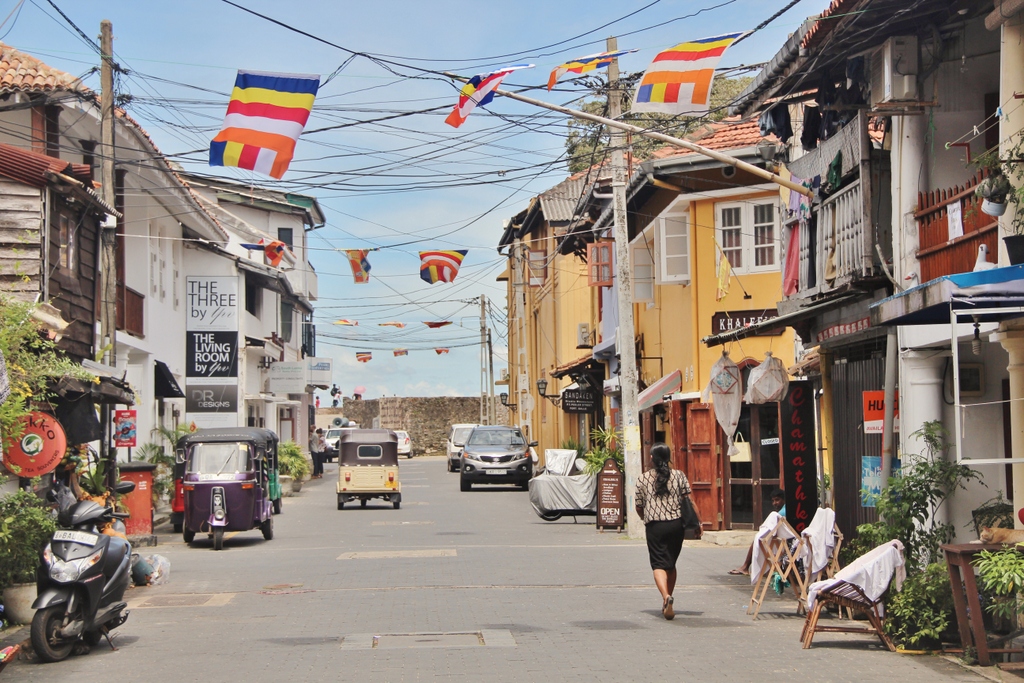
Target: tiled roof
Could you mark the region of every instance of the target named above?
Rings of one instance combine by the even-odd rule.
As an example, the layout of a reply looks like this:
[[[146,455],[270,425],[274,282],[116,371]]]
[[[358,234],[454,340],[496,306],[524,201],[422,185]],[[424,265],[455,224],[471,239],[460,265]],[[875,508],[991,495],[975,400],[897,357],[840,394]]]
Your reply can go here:
[[[708,124],[694,134],[687,135],[685,139],[712,150],[740,149],[755,146],[764,139],[761,135],[756,121],[739,122],[737,118],[733,120],[726,119],[722,122]],[[660,159],[694,153],[690,151],[670,144],[655,150],[652,155],[652,159]],[[774,139],[773,135],[766,139]]]
[[[45,187],[49,181],[48,173],[65,174],[82,182],[87,186],[91,186],[91,168],[85,164],[77,164],[0,142],[0,175],[37,188]]]
[[[540,203],[546,219],[550,222],[568,222],[573,220],[576,208],[585,192],[587,184],[584,177],[575,177],[566,180],[539,195]]]
[[[813,42],[818,42],[839,23],[834,20],[829,20],[834,17],[838,18],[846,14],[848,10],[857,4],[858,0],[832,0],[828,7],[818,16],[814,24],[806,33],[801,42],[801,47],[806,48]]]
[[[66,72],[53,68],[39,60],[8,45],[0,42],[0,89],[40,92],[67,91],[90,92],[79,79]]]

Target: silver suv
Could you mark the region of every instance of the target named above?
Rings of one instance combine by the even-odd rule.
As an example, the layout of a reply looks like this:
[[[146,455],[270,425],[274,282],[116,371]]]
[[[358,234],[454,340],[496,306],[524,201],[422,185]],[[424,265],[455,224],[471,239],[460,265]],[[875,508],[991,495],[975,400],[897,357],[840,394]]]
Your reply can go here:
[[[499,484],[515,484],[526,490],[532,475],[532,461],[529,448],[537,445],[537,442],[528,443],[519,428],[506,426],[479,426],[473,429],[466,440],[461,459],[460,480],[461,491],[469,491],[474,483]]]

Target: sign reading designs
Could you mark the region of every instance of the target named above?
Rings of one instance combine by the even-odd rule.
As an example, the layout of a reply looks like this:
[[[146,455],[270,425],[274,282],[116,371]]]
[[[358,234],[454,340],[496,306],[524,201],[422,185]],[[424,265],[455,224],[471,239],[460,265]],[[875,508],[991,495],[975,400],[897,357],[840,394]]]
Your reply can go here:
[[[186,384],[186,413],[196,415],[188,418],[201,427],[234,426],[238,409],[238,282],[235,276],[193,276],[186,279]],[[211,412],[224,414],[219,418],[212,421]]]

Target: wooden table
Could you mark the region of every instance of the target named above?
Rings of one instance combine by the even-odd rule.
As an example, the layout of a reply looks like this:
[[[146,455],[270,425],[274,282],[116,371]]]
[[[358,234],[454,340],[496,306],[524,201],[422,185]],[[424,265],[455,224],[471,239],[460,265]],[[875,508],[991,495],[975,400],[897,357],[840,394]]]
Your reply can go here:
[[[961,639],[964,649],[972,645],[976,649],[978,665],[987,666],[992,665],[984,623],[983,612],[980,603],[973,562],[976,555],[985,550],[996,551],[1003,549],[1002,544],[967,543],[969,544],[948,544],[940,546],[945,554]]]

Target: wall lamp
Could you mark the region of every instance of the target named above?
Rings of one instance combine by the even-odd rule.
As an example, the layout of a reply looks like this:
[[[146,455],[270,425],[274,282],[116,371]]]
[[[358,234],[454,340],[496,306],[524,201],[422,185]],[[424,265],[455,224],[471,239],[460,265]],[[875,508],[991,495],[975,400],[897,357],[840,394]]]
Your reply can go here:
[[[262,369],[269,369],[274,361],[270,357],[266,356],[261,356],[257,364],[258,367]]]
[[[546,390],[549,382],[543,378],[536,380],[536,384],[540,397],[549,399],[557,408],[560,405],[561,395],[547,395]]]
[[[517,408],[517,404],[508,402],[509,396],[508,392],[500,392],[499,397],[500,401],[503,406],[514,412]]]

